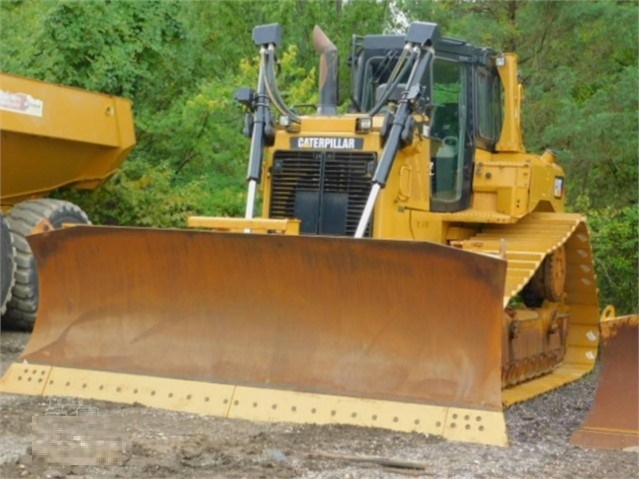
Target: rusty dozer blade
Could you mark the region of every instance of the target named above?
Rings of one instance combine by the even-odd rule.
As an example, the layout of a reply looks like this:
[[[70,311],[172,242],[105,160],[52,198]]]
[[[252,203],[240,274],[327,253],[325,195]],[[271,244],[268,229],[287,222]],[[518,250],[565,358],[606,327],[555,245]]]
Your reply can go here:
[[[602,318],[600,325],[601,338],[600,347],[600,371],[599,380],[592,408],[582,426],[573,434],[571,442],[576,445],[604,449],[614,449],[639,448],[639,320],[637,315]]]
[[[240,234],[202,231],[80,226],[31,236],[29,241],[38,263],[41,287],[40,312],[30,340],[21,358],[26,364],[14,363],[0,384],[0,391],[34,394],[61,395],[145,404],[149,406],[258,420],[316,423],[345,423],[440,435],[451,439],[502,445],[507,443],[501,400],[501,370],[502,304],[506,263],[500,259],[430,243],[329,237]]]

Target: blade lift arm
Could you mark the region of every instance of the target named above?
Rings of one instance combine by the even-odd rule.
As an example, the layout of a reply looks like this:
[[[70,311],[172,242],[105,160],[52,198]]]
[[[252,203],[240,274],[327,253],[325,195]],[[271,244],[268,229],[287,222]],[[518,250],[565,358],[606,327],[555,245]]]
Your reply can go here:
[[[391,126],[386,137],[383,151],[372,181],[372,186],[355,234],[355,238],[362,238],[368,225],[379,193],[386,185],[390,171],[398,150],[411,143],[414,126],[414,121],[412,115],[416,104],[422,94],[420,83],[423,76],[431,66],[434,55],[434,46],[440,38],[439,28],[437,24],[421,22],[414,22],[407,33],[405,49],[411,52],[408,62],[412,62],[413,66],[405,89],[402,93],[395,114],[388,112],[384,123]]]
[[[245,219],[253,219],[254,207],[257,184],[260,179],[261,168],[264,146],[274,139],[274,119],[269,108],[270,100],[267,92],[266,73],[269,67],[273,68],[276,47],[281,41],[282,34],[281,28],[277,23],[255,27],[253,31],[253,39],[255,44],[260,46],[261,55],[258,78],[257,92],[247,88],[239,88],[234,98],[248,109],[246,125],[246,133],[251,136],[248,172],[247,171],[248,190]]]

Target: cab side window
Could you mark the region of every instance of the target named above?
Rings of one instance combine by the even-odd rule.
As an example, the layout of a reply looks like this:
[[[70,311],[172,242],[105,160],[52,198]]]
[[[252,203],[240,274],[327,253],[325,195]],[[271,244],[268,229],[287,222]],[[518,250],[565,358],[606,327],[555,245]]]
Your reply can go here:
[[[501,91],[502,87],[501,82],[497,73],[480,67],[478,70],[478,81],[477,85],[478,93],[478,116],[477,120],[478,124],[478,128],[477,132],[479,137],[491,144],[495,144],[499,138],[502,121],[502,96]]]

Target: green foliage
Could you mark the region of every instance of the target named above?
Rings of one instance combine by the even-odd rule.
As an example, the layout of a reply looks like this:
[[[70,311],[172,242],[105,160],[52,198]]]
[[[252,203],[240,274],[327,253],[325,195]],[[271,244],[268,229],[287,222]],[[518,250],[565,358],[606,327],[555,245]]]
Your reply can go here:
[[[639,106],[637,95],[638,76],[636,67],[627,66],[619,73],[609,88],[600,88],[583,100],[567,94],[561,102],[556,121],[546,127],[543,137],[546,143],[554,146],[570,174],[569,200],[586,194],[590,199],[592,207],[599,208],[609,205],[623,206],[637,203],[638,166],[637,162],[638,136],[629,132],[637,132],[639,128],[637,113]],[[575,76],[565,68],[557,72],[566,88],[575,90]]]
[[[526,19],[544,13],[552,22],[552,28],[546,29],[545,41],[527,47],[526,80],[527,93],[524,113],[525,127],[529,145],[537,149],[550,146],[558,151],[560,160],[567,171],[569,183],[569,202],[581,195],[588,195],[594,208],[612,204],[621,206],[636,203],[638,135],[627,133],[637,131],[637,108],[639,103],[637,69],[638,4],[634,2],[584,2],[579,5],[559,2],[548,5],[543,9],[534,1]],[[571,35],[562,35],[561,31],[570,31]]]
[[[638,268],[639,262],[639,214],[636,206],[632,205],[621,208],[605,207],[598,209],[590,209],[588,198],[584,196],[578,199],[577,204],[588,210],[588,222],[594,253],[595,263],[600,289],[600,305],[612,304],[617,308],[617,314],[624,314],[637,313],[639,308],[639,299],[638,284],[639,272]]]
[[[198,214],[197,204],[202,193],[202,187],[196,181],[180,189],[173,188],[171,170],[162,165],[154,167],[136,162],[129,162],[124,164],[121,170],[102,187],[92,192],[77,190],[64,190],[57,192],[54,196],[74,202],[86,211],[94,224],[131,226],[185,227],[188,215]]]
[[[173,160],[161,162],[169,165],[174,172],[174,183],[177,188],[196,180],[201,183],[205,191],[198,204],[205,214],[238,216],[243,213],[245,197],[245,177],[249,153],[250,140],[242,134],[243,114],[240,105],[232,98],[238,86],[255,84],[258,72],[257,58],[240,60],[238,72],[225,78],[214,78],[201,84],[197,92],[174,104],[171,112],[153,119],[145,128],[157,140],[140,146],[138,153],[154,165],[164,152],[169,152],[167,156]],[[288,104],[317,103],[317,91],[314,67],[307,71],[300,65],[296,46],[290,46],[281,52],[279,61],[283,72],[278,81]]]
[[[2,68],[17,73],[26,74],[44,80],[132,98],[137,104],[153,95],[155,105],[190,85],[189,76],[194,60],[186,54],[185,27],[178,19],[180,3],[155,0],[142,0],[131,2],[82,1],[61,1],[27,2],[28,16],[36,30],[29,38],[30,46],[20,43],[14,44],[13,37],[20,37],[20,23],[3,25],[3,37],[11,38],[2,50]],[[150,96],[149,85],[162,80],[162,89],[154,87]],[[32,5],[41,7],[36,10]]]

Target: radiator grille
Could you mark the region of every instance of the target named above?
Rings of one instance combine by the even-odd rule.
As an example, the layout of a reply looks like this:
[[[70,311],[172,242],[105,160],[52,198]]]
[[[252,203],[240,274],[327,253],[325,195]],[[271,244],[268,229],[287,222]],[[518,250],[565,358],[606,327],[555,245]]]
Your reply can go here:
[[[275,155],[271,172],[272,181],[271,185],[270,218],[291,218],[299,216],[301,208],[304,212],[301,225],[303,233],[354,235],[370,191],[372,175],[376,166],[376,157],[375,153],[277,151]],[[366,235],[368,236],[371,228],[369,224]]]

